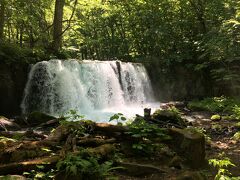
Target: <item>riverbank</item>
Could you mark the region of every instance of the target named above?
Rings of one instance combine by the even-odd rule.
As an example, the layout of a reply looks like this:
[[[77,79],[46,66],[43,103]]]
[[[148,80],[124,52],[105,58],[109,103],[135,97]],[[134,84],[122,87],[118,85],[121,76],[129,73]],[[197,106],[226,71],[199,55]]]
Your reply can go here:
[[[75,167],[80,167],[79,162],[88,161],[90,172],[93,165],[101,169],[104,163],[108,162],[110,166],[106,166],[107,175],[115,176],[121,179],[183,179],[187,177],[194,179],[213,179],[218,170],[208,165],[208,159],[223,159],[227,156],[235,166],[229,169],[233,176],[239,176],[239,157],[239,149],[240,141],[234,136],[240,130],[235,121],[219,119],[215,120],[211,119],[213,113],[208,111],[194,111],[190,109],[183,103],[174,103],[170,102],[161,107],[164,110],[159,110],[150,116],[136,118],[134,122],[126,126],[113,125],[82,120],[80,116],[74,113],[70,116],[81,120],[76,122],[69,122],[64,119],[56,119],[50,116],[41,116],[37,124],[36,121],[37,116],[32,115],[32,121],[35,117],[35,124],[31,124],[31,121],[23,121],[15,120],[16,123],[22,122],[22,124],[13,124],[1,130],[1,151],[0,156],[1,162],[0,169],[1,175],[5,174],[18,174],[30,178],[42,175],[39,179],[48,177],[47,176],[58,179],[62,176],[74,179],[74,173],[81,174]],[[118,167],[115,171],[110,171],[111,167],[114,169]],[[120,118],[123,116],[119,114],[116,118]],[[220,154],[224,151],[225,154]]]

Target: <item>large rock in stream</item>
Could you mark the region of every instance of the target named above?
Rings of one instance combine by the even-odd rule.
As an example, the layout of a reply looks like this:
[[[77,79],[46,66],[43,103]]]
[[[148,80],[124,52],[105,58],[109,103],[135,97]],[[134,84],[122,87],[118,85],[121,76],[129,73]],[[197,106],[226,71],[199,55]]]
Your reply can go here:
[[[200,133],[187,128],[185,129],[172,128],[170,129],[169,130],[169,135],[170,135],[172,139],[169,144],[179,155],[185,158],[188,165],[192,168],[199,168],[205,165],[206,160],[205,159],[205,139],[204,135]]]

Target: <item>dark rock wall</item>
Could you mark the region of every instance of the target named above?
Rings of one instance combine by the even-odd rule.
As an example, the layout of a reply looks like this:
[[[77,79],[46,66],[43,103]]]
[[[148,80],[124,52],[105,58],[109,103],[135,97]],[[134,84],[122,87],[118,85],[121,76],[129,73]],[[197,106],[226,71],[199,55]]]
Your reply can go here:
[[[154,66],[146,64],[145,66],[147,69],[153,88],[156,99],[160,101],[179,100],[183,100],[200,99],[207,96],[211,96],[214,94],[212,86],[213,84],[210,78],[206,76],[207,73],[193,71],[184,67],[178,66],[171,67],[167,69],[163,68],[159,65],[160,66]]]
[[[27,82],[28,70],[28,64],[17,63],[7,64],[3,62],[0,62],[0,115],[10,116],[19,115],[21,112],[20,106],[25,86],[26,82]]]

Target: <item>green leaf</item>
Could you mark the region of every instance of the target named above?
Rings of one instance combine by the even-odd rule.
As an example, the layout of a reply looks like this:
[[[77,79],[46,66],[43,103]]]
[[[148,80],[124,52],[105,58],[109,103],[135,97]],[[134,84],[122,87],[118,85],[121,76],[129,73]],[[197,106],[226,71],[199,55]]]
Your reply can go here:
[[[126,119],[126,118],[122,116],[121,119],[123,121],[127,120]]]

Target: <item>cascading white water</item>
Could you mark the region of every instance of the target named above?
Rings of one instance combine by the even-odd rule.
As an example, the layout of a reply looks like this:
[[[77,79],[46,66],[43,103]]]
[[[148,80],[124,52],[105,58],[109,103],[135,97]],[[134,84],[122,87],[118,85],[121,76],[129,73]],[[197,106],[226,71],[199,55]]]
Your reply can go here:
[[[62,115],[72,109],[76,110],[81,114],[96,121],[107,121],[112,114],[121,112],[128,116],[144,110],[140,109],[148,102],[153,100],[153,94],[149,78],[143,65],[135,63],[125,63],[118,61],[86,61],[68,60],[64,61],[60,60],[51,60],[49,61],[43,61],[33,65],[30,72],[23,99],[21,106],[24,115],[33,111],[38,111],[57,116]]]

